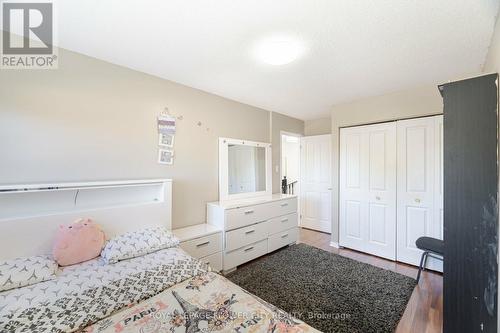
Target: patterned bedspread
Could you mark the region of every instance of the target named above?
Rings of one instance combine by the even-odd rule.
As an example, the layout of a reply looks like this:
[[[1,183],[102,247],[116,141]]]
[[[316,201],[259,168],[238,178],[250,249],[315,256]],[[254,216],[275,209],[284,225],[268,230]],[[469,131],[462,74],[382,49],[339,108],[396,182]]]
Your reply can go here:
[[[81,264],[63,268],[56,279],[17,289],[0,292],[0,332],[72,332],[84,330],[86,332],[117,332],[164,333],[185,332],[189,333],[217,331],[224,332],[318,332],[305,324],[289,316],[284,312],[248,293],[218,274],[207,272],[206,266],[200,261],[191,257],[179,248],[170,248],[140,257],[109,265],[102,264],[98,259]]]
[[[85,333],[137,332],[144,333],[171,333],[180,332],[184,333],[207,332],[270,332],[285,332],[289,333],[300,332],[320,332],[306,324],[292,317],[283,311],[247,292],[218,274],[207,272],[186,280],[139,304],[120,312],[84,329]]]
[[[0,293],[0,332],[72,332],[97,322],[122,309],[152,297],[172,286],[199,274],[206,272],[206,266],[200,261],[191,257],[178,248],[170,248],[140,257],[105,266],[96,259],[82,264],[64,268],[58,275],[57,279],[36,284],[32,286],[6,291]]]

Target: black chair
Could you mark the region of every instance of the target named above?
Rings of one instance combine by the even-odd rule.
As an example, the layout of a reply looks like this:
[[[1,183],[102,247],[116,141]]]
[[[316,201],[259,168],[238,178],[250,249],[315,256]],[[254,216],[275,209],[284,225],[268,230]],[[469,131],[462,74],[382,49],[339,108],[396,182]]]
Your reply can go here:
[[[426,265],[428,255],[439,260],[444,260],[444,244],[443,240],[438,239],[429,237],[421,237],[416,240],[416,247],[424,251],[421,257],[419,268],[417,276],[417,284],[418,284],[420,277],[422,269],[424,269]]]

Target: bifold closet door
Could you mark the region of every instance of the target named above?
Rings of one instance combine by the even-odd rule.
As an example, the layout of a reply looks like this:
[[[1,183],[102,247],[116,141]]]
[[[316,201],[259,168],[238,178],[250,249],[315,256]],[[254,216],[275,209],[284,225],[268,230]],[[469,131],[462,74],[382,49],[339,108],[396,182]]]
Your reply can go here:
[[[396,122],[340,129],[340,245],[393,260],[396,258],[396,139]]]
[[[442,116],[397,121],[398,161],[397,171],[398,175],[397,204],[397,260],[418,266],[422,252],[416,247],[415,242],[420,236],[427,236],[442,239],[442,148]],[[438,270],[442,270],[442,262],[429,258],[427,267]]]

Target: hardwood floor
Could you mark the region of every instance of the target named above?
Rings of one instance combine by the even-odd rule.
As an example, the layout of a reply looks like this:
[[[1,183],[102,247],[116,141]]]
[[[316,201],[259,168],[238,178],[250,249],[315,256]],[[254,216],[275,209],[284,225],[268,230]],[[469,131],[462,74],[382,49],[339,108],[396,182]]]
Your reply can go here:
[[[443,312],[443,280],[441,274],[427,271],[423,271],[419,283],[414,290],[407,307],[403,315],[397,328],[396,333],[416,332],[421,333],[429,333],[442,332]],[[370,255],[347,249],[338,249],[330,246],[330,235],[328,234],[306,229],[300,229],[298,243],[303,243],[320,248],[326,251],[347,257],[385,269],[389,270],[415,278],[418,271],[416,267],[409,265],[391,261]]]

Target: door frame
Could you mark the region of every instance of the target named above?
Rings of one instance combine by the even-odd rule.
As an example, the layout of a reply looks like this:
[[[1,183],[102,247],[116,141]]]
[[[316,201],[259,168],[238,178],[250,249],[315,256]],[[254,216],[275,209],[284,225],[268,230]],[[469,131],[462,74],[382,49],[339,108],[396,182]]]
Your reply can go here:
[[[298,179],[297,188],[300,189],[300,182],[301,162],[301,158],[300,153],[301,143],[300,139],[305,135],[299,134],[301,133],[296,133],[280,130],[280,138],[279,142],[280,148],[280,159],[279,164],[280,170],[279,175],[280,173],[280,183],[279,181],[280,187],[280,194],[281,192],[281,181],[283,178],[283,167],[282,163],[283,157],[283,148],[282,144],[283,136],[288,136],[297,137],[299,140],[299,159],[298,157],[299,163],[298,169],[299,171],[299,175]],[[300,213],[300,205],[298,208]]]

